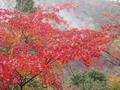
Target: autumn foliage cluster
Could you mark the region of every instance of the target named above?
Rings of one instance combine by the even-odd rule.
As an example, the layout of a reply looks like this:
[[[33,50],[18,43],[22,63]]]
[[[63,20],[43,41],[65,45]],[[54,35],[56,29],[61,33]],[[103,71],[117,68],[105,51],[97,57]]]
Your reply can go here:
[[[34,13],[30,14],[26,14],[18,11],[6,10],[0,9],[0,80],[2,84],[2,90],[6,90],[10,84],[13,87],[17,85],[21,86],[22,87],[33,78],[37,78],[39,79],[47,85],[51,85],[55,86],[59,89],[61,87],[61,83],[60,78],[56,71],[54,70],[57,68],[62,68],[62,65],[74,60],[79,60],[85,64],[87,66],[91,65],[92,64],[98,64],[98,60],[101,56],[103,51],[108,49],[108,45],[110,45],[110,41],[114,38],[115,33],[111,33],[113,29],[118,28],[115,26],[109,26],[110,28],[103,27],[102,30],[97,31],[95,30],[88,30],[90,29],[80,30],[76,28],[75,28],[68,30],[63,31],[57,28],[54,28],[53,24],[47,22],[51,21],[59,25],[62,24],[67,25],[67,22],[63,20],[64,19],[57,14],[58,11],[67,8],[74,7],[78,6],[75,4],[65,4],[65,5],[54,7],[52,7],[45,9],[40,6],[37,9]]]

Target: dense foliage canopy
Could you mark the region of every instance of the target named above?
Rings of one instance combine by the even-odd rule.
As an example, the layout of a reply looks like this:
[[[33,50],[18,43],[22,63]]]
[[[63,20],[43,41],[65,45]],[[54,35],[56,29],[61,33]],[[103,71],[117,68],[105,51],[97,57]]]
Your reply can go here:
[[[73,7],[73,8],[77,6],[77,4],[66,4],[64,5],[59,6],[55,7],[52,7],[45,9],[40,6],[41,7],[38,7],[36,11],[30,14],[25,14],[22,12],[17,11],[5,10],[1,9],[0,12],[0,79],[2,83],[2,90],[6,90],[7,87],[8,89],[8,85],[10,85],[14,86],[19,85],[21,88],[32,79],[34,78],[38,78],[43,82],[46,84],[52,85],[57,87],[58,89],[61,88],[61,83],[59,75],[56,73],[55,68],[60,68],[63,66],[62,65],[74,60],[79,60],[83,62],[86,66],[88,66],[92,64],[98,64],[97,60],[101,57],[103,51],[107,49],[108,49],[108,45],[110,45],[110,41],[114,38],[114,34],[116,34],[111,31],[114,30],[119,27],[118,26],[112,25],[106,26],[108,27],[103,27],[102,30],[97,31],[95,30],[88,30],[90,29],[80,30],[76,28],[75,28],[68,30],[63,31],[60,29],[54,27],[54,24],[62,25],[61,24],[67,25],[67,22],[63,20],[63,18],[56,13],[60,10],[67,8]]]

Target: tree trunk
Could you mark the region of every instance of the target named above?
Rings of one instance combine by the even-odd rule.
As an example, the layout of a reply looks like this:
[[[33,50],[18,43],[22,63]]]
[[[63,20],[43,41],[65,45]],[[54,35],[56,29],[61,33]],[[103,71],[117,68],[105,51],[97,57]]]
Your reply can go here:
[[[20,86],[20,90],[23,90],[23,86]]]

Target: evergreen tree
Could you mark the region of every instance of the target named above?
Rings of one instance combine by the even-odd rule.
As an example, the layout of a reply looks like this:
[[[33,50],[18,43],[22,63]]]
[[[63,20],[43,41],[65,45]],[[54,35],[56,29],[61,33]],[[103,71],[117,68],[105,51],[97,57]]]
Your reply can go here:
[[[33,0],[16,0],[16,4],[15,9],[18,10],[23,11],[21,12],[31,13],[35,11],[34,2]]]

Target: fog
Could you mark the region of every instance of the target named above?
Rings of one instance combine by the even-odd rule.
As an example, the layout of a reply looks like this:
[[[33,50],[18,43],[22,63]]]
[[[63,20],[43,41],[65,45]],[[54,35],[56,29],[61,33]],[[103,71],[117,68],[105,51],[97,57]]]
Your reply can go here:
[[[69,22],[68,23],[72,26],[70,27],[76,27],[82,29],[87,29],[85,28],[93,29],[97,29],[103,25],[109,23],[115,23],[120,24],[120,19],[114,20],[116,21],[110,21],[112,20],[107,17],[104,17],[104,15],[110,15],[115,16],[112,18],[116,17],[120,18],[119,15],[120,17],[120,0],[34,0],[35,2],[35,7],[36,7],[41,4],[42,4],[47,7],[47,6],[51,6],[58,5],[65,3],[79,3],[80,7],[75,9],[68,10],[64,10],[59,13],[62,17],[64,17],[65,20]],[[14,9],[14,8],[16,4],[15,0],[0,0],[0,8],[7,9]]]

